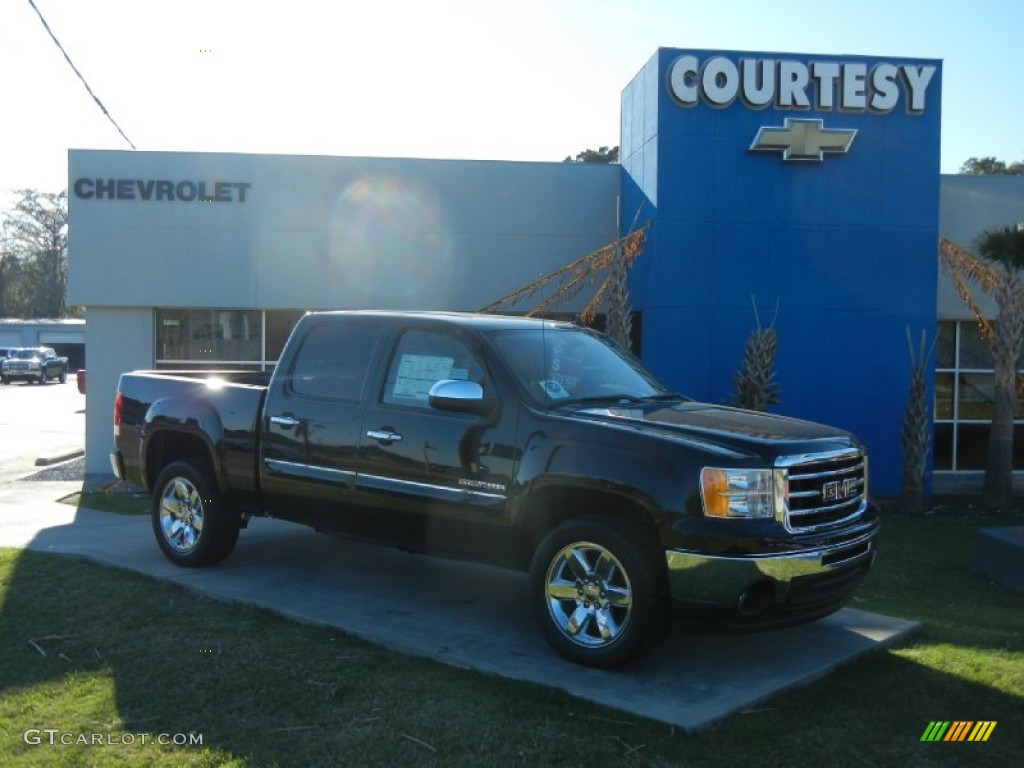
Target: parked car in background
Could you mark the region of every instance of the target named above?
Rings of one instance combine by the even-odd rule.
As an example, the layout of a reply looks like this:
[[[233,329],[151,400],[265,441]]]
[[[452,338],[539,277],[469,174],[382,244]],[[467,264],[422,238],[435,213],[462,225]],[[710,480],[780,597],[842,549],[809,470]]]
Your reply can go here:
[[[18,348],[10,350],[10,356],[0,364],[0,380],[4,385],[19,380],[44,384],[50,379],[56,378],[62,383],[66,383],[68,367],[68,358],[58,356],[52,347],[31,347],[29,348]]]
[[[0,347],[0,366],[2,366],[3,361],[9,357],[11,352],[14,348],[8,347]]]

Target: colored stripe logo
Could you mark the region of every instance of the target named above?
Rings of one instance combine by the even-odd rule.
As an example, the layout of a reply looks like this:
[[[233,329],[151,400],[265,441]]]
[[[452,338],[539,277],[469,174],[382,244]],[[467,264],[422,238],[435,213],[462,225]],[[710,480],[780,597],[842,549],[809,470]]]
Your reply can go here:
[[[962,742],[966,741],[979,742],[988,740],[997,724],[997,721],[930,721],[919,741],[926,742],[935,742],[939,741],[954,742]]]

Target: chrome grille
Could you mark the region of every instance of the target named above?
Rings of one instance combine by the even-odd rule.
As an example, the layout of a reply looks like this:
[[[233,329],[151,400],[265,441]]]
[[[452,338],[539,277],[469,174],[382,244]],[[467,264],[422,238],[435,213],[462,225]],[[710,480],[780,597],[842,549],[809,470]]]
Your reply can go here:
[[[787,527],[794,531],[815,531],[839,526],[860,514],[866,506],[867,480],[867,463],[865,455],[859,450],[790,459],[782,461],[787,470],[788,487],[785,509]]]

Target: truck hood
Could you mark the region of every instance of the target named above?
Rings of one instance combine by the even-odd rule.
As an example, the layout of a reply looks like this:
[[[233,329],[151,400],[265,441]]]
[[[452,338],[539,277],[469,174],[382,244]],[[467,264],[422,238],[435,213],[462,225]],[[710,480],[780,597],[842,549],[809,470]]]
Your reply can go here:
[[[843,430],[813,422],[771,414],[754,412],[719,405],[689,401],[676,403],[644,403],[619,406],[581,407],[567,413],[571,418],[603,422],[611,426],[625,427],[664,438],[698,442],[708,447],[712,445],[742,454],[775,455],[820,451],[840,447],[850,447],[858,445],[851,434]]]

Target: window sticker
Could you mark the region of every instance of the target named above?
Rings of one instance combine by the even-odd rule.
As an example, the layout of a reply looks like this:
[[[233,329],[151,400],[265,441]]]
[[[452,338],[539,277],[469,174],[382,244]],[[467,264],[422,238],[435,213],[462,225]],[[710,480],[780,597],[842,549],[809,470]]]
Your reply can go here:
[[[429,390],[433,384],[440,380],[453,378],[452,373],[454,358],[449,357],[409,354],[403,354],[399,367],[393,390],[394,398],[427,403]]]
[[[546,396],[552,399],[564,399],[569,397],[570,393],[563,387],[561,383],[553,379],[548,379],[537,382]]]
[[[580,356],[578,345],[569,346],[563,343],[559,343],[554,346],[550,370],[550,374],[553,380],[557,381],[568,396],[579,388],[582,383],[583,360]]]

